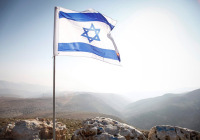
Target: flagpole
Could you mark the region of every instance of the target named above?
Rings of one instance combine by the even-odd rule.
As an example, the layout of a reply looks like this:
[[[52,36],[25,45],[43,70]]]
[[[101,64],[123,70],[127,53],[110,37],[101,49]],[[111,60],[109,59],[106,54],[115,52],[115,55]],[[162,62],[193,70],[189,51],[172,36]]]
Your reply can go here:
[[[56,140],[55,135],[55,56],[53,56],[53,140]]]
[[[56,50],[55,52],[57,45],[57,37],[58,31],[57,33],[58,29],[57,31],[58,26],[57,22],[58,14],[57,15],[58,11],[58,9],[59,8],[55,7],[54,14],[54,30],[53,45],[53,140],[56,140],[56,132],[55,117],[55,69],[56,65],[55,67],[56,61],[55,63],[56,59],[56,53],[55,55]]]

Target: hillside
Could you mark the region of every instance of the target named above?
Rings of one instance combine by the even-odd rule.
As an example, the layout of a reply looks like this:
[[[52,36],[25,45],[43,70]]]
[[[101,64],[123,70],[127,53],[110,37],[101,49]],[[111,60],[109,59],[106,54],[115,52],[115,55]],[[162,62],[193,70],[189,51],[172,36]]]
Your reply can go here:
[[[102,100],[107,104],[116,110],[121,111],[119,112],[123,111],[123,110],[125,107],[126,106],[130,103],[131,103],[130,99],[128,99],[122,96],[122,95],[106,93],[106,94],[95,93],[91,94]]]
[[[87,112],[91,112],[102,113],[111,115],[120,116],[120,115],[119,111],[116,110],[109,105],[107,103],[93,95],[84,93],[83,94],[69,95],[66,97],[61,97],[57,98],[57,103],[56,103],[58,110],[59,112],[59,110],[63,112],[65,110],[69,112]]]
[[[74,94],[66,96],[56,98],[56,113],[58,117],[60,116],[64,117],[65,116],[72,117],[72,118],[77,115],[78,115],[76,118],[87,118],[87,116],[95,116],[93,117],[100,115],[107,114],[107,116],[112,115],[116,116],[120,116],[122,114],[110,106],[108,105],[102,100],[92,95],[88,94],[77,94],[73,95]],[[24,98],[4,97],[0,97],[0,116],[1,118],[16,117],[20,118],[21,117],[52,117],[52,98]]]
[[[163,124],[170,125],[175,125],[188,128],[195,130],[200,131],[200,89],[183,94],[167,94],[159,97],[142,100],[129,104],[124,111],[124,114],[127,116],[126,119],[128,123],[142,129],[149,129],[154,126],[157,125]]]

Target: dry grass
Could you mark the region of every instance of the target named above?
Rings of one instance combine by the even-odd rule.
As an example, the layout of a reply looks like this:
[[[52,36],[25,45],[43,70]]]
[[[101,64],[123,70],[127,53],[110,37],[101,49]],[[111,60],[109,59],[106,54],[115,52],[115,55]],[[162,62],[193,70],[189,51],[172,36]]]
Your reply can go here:
[[[67,119],[63,118],[58,118],[57,121],[59,122],[63,122],[61,123],[65,124],[68,130],[66,136],[68,137],[65,139],[70,140],[75,130],[76,131],[78,129],[82,128],[82,121],[80,120]]]

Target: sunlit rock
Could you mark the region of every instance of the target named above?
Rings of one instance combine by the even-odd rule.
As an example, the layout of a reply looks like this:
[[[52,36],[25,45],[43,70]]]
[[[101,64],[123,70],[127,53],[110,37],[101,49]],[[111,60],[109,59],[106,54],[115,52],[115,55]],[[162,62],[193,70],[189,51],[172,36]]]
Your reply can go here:
[[[53,137],[53,122],[47,119],[30,119],[28,120],[22,120],[9,124],[0,131],[0,139],[11,139],[20,140],[45,139],[52,139]],[[65,140],[66,138],[66,133],[67,129],[66,126],[61,123],[57,122],[59,123],[56,123],[56,138],[60,140]]]
[[[146,140],[145,136],[139,131],[135,128],[126,124],[113,120],[109,118],[99,117],[97,117],[93,119],[89,119],[83,122],[83,128],[79,129],[75,131],[73,137],[72,135],[72,140]]]
[[[155,126],[152,128],[151,129],[149,133],[148,138],[150,140],[200,140],[200,134],[199,132],[188,129],[174,126],[165,125],[161,125],[159,126]]]

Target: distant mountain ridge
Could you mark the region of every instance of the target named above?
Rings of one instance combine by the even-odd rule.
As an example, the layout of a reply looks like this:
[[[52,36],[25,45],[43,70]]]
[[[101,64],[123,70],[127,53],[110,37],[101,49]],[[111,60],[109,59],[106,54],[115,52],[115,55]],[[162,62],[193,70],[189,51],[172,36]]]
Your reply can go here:
[[[158,97],[146,99],[135,102],[128,105],[123,112],[123,114],[128,117],[125,118],[128,123],[140,128],[144,129],[148,129],[152,127],[153,126],[161,124],[171,125],[175,125],[192,129],[200,131],[200,89],[199,89],[183,94],[168,94]]]
[[[46,86],[37,85],[33,84],[19,83],[11,82],[0,80],[0,97],[3,96],[7,97],[5,96],[9,95],[11,97],[29,98],[33,98],[42,97],[44,95],[48,94],[48,96],[52,94],[49,94],[49,92],[51,88]]]
[[[120,112],[116,110],[111,106],[110,107],[107,103],[93,95],[84,93],[82,94],[77,94],[71,97],[69,101],[67,102],[65,102],[65,101],[70,98],[67,97],[63,100],[63,98],[58,97],[57,99],[57,103],[58,103],[62,106],[59,106],[58,110],[67,110],[73,112],[81,112],[79,111],[86,112],[94,112],[108,114],[110,115],[121,116]],[[65,103],[61,105],[62,101]]]
[[[84,92],[56,92],[56,112],[57,116],[63,117],[82,118],[86,118],[92,116],[96,117],[95,115],[104,115],[116,116],[122,119],[127,123],[139,128],[144,129],[149,129],[156,125],[175,125],[188,128],[195,130],[200,131],[200,89],[198,89],[193,91],[181,94],[166,94],[162,96],[140,100],[132,103],[121,95],[107,93],[107,94]],[[28,91],[27,89],[22,87],[14,88],[17,85],[12,86],[12,82],[10,86],[4,86],[0,85],[0,116],[1,118],[16,117],[20,118],[29,117],[52,117],[52,92],[51,97],[47,96],[41,97],[41,93]],[[40,93],[40,98],[32,96],[26,96],[31,98],[18,98],[23,96],[25,94],[33,94],[39,95]],[[0,84],[3,82],[0,80]]]

